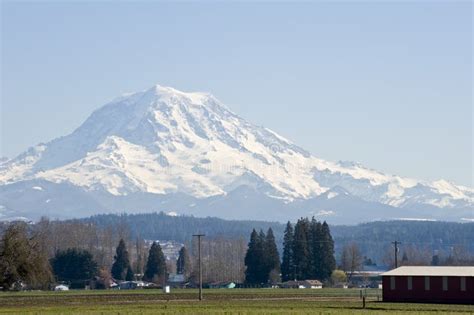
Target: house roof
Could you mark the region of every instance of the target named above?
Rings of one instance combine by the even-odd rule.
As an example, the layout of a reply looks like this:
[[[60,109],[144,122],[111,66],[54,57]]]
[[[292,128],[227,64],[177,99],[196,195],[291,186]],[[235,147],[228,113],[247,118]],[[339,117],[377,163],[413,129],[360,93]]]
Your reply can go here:
[[[323,283],[318,280],[301,280],[293,281],[295,280],[291,280],[281,283],[284,285],[303,285],[307,284],[312,285],[323,285],[321,284]]]
[[[381,274],[384,276],[457,276],[461,277],[463,276],[470,277],[474,277],[474,267],[468,266],[430,266],[403,266]]]

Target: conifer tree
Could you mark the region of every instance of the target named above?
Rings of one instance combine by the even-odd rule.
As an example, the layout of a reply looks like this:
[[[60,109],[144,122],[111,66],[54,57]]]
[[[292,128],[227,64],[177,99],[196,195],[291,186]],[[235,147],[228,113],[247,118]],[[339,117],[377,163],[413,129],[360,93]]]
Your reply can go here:
[[[53,267],[54,274],[59,281],[70,281],[74,283],[83,284],[84,281],[90,279],[95,276],[98,270],[98,265],[94,260],[92,254],[88,251],[75,248],[69,248],[66,250],[57,252],[51,261],[52,269]]]
[[[322,258],[323,252],[322,254],[323,247],[322,224],[318,221],[316,221],[313,216],[311,223],[310,232],[311,236],[310,247],[311,248],[310,253],[310,267],[311,265],[310,274],[310,278],[315,279],[321,279],[322,271]]]
[[[183,274],[187,279],[191,273],[191,263],[189,255],[187,250],[185,246],[184,246],[180,249],[179,254],[179,256],[177,262],[177,273],[179,274]]]
[[[156,242],[154,242],[151,247],[149,251],[148,260],[146,266],[145,274],[144,275],[143,280],[158,283],[156,284],[163,283],[166,278],[166,260],[160,245]]]
[[[264,244],[264,256],[263,254],[264,261],[264,265],[265,269],[263,270],[265,278],[263,282],[268,282],[270,274],[273,272],[273,274],[280,274],[280,260],[279,255],[274,236],[273,231],[270,227],[267,232]]]
[[[406,265],[408,263],[409,259],[406,251],[404,251],[403,254],[401,264],[401,266]]]
[[[308,277],[310,267],[309,246],[308,242],[309,230],[309,223],[307,218],[302,218],[297,221],[294,231],[293,250],[293,259],[296,276],[294,277],[300,280],[309,278]]]
[[[267,262],[265,254],[266,246],[266,236],[262,229],[259,231],[258,238],[258,245],[257,250],[258,248],[257,256],[258,262],[257,266],[258,272],[257,274],[258,278],[258,282],[262,284],[268,282],[268,274],[266,269],[267,267]]]
[[[134,274],[132,268],[129,266],[127,269],[126,275],[125,278],[126,281],[133,281],[134,279]]]
[[[294,280],[294,274],[293,247],[293,242],[294,232],[292,224],[288,221],[284,232],[283,247],[283,253],[281,267],[282,281]]]
[[[116,249],[116,254],[114,257],[114,262],[112,266],[111,273],[113,278],[117,280],[124,280],[126,279],[127,271],[130,265],[129,258],[129,256],[124,240],[122,239],[121,238],[119,244]]]
[[[246,268],[245,275],[245,282],[249,284],[261,284],[262,280],[263,244],[261,234],[258,234],[254,228],[249,239],[248,248],[245,258],[245,264]]]
[[[330,232],[330,230],[328,225],[325,220],[322,225],[321,233],[322,237],[322,248],[321,271],[321,280],[325,280],[329,279],[332,273],[336,268],[336,263],[334,255],[334,242]]]

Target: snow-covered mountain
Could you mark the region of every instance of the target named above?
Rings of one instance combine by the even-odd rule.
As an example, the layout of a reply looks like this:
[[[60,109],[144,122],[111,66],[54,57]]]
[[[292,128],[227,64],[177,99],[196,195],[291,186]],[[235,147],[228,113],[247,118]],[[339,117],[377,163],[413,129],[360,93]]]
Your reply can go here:
[[[416,217],[458,220],[474,217],[474,190],[442,180],[429,182],[385,174],[352,162],[329,162],[316,157],[269,129],[251,124],[231,111],[209,93],[185,93],[172,88],[157,85],[144,91],[119,97],[96,111],[77,129],[71,134],[34,147],[13,159],[0,161],[0,218],[23,216],[33,218],[45,215],[56,217],[73,217],[105,212],[142,211],[160,210],[201,215],[215,215],[226,218],[252,218],[285,220],[304,215],[316,215],[335,222],[367,221],[373,219]]]

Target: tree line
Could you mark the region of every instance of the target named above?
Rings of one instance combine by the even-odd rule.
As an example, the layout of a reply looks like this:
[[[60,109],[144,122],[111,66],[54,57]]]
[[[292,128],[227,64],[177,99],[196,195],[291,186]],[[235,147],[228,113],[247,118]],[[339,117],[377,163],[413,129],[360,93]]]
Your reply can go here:
[[[389,265],[390,261],[391,242],[395,240],[401,241],[407,252],[409,260],[416,261],[422,260],[409,255],[412,250],[423,252],[425,256],[431,256],[434,252],[438,252],[441,264],[466,264],[470,257],[474,257],[474,223],[441,222],[421,221],[383,221],[344,226],[336,225],[331,225],[331,233],[335,242],[336,257],[339,262],[343,251],[343,247],[352,243],[357,243],[362,255],[370,258],[379,265]],[[280,251],[286,225],[276,222],[241,220],[226,220],[213,217],[201,218],[183,215],[173,217],[161,212],[159,213],[127,214],[115,214],[99,215],[80,220],[105,230],[125,225],[129,228],[131,238],[159,239],[174,240],[184,243],[192,241],[189,231],[200,231],[212,238],[220,237],[228,239],[236,239],[247,238],[253,229],[267,231],[270,226],[273,231]],[[447,257],[458,255],[459,251],[466,257],[452,260]]]
[[[197,247],[196,240],[191,240],[182,247],[176,260],[166,258],[159,243],[137,238],[133,239],[126,225],[119,224],[114,227],[101,228],[91,223],[78,220],[62,222],[43,219],[34,225],[23,222],[15,222],[4,225],[0,235],[0,287],[6,290],[27,288],[34,289],[46,289],[54,283],[66,283],[74,288],[84,288],[85,284],[90,284],[96,288],[108,288],[114,281],[142,280],[162,285],[167,279],[170,273],[184,274],[184,279],[195,283],[197,279],[196,268]],[[219,237],[205,239],[202,245],[203,273],[205,283],[232,281],[243,282],[245,269],[244,260],[246,245],[243,239],[227,239]]]
[[[296,223],[294,227],[290,222],[287,223],[283,242],[283,251],[281,263],[280,258],[275,241],[273,231],[270,227],[266,235],[261,229],[258,234],[255,229],[252,231],[245,260],[246,269],[245,276],[246,283],[251,284],[260,284],[275,283],[280,281],[314,279],[325,281],[329,280],[333,271],[336,269],[336,263],[334,255],[334,242],[330,232],[329,225],[325,222],[321,223],[315,219],[301,218]]]
[[[170,216],[163,212],[151,212],[153,213],[130,214],[104,214],[92,216],[81,220],[83,222],[91,223],[99,227],[104,228],[114,227],[118,225],[126,225],[129,229],[132,238],[141,237],[147,239],[160,239],[173,240],[184,243],[192,241],[192,236],[188,231],[200,231],[209,237],[214,238],[224,237],[230,239],[235,239],[246,238],[254,227],[260,229],[266,230],[272,227],[277,237],[282,234],[284,226],[280,223],[274,222],[243,220],[229,220],[213,217],[209,217],[201,218],[188,215]]]
[[[185,238],[182,259],[165,261],[166,273],[183,273],[189,281],[196,281],[197,242],[191,236],[193,231],[212,232],[203,239],[202,250],[204,283],[231,282],[254,284],[275,282],[281,274],[281,280],[327,279],[335,265],[334,256],[338,259],[338,267],[350,276],[355,271],[373,264],[394,266],[393,249],[390,240],[397,238],[394,231],[399,231],[402,236],[398,264],[407,265],[473,265],[474,257],[470,250],[472,244],[458,239],[463,234],[467,241],[472,240],[474,233],[474,224],[443,223],[439,222],[377,222],[350,227],[332,226],[330,232],[328,225],[313,219],[300,219],[296,223],[262,228],[261,222],[254,222],[255,232],[251,226],[252,221],[236,223],[214,218],[170,217],[163,214],[144,216],[103,216],[112,219],[113,224],[105,224],[88,220],[49,221],[46,217],[36,223],[0,222],[0,275],[1,287],[13,288],[21,284],[14,279],[20,279],[32,288],[40,288],[43,284],[57,280],[69,282],[79,277],[70,275],[71,270],[84,274],[81,267],[90,272],[81,278],[88,278],[92,274],[100,279],[127,278],[141,279],[145,276],[152,242],[145,239],[167,239],[159,237],[141,237],[137,225],[133,228],[128,224],[136,218],[154,218],[159,221],[164,216],[168,231],[176,227],[180,234],[186,229],[189,237]],[[128,257],[120,270],[121,277],[112,275],[112,268],[118,257]],[[424,242],[419,232],[411,231],[412,227],[426,234],[432,243]],[[224,229],[231,226],[236,227],[229,235],[225,235]],[[206,229],[206,224],[212,225],[215,221],[219,229]],[[76,266],[70,270],[60,269],[61,265]],[[412,241],[412,234],[419,237],[419,241]],[[155,282],[161,283],[163,277],[157,276]],[[276,262],[277,253],[281,253],[281,260]],[[250,243],[243,238],[250,234]],[[151,236],[164,235],[155,231]],[[435,230],[426,232],[432,225]],[[186,221],[185,228],[179,225]],[[441,231],[444,227],[449,235]],[[334,230],[338,234],[333,240]]]
[[[158,213],[126,214],[110,214],[98,215],[78,220],[50,221],[47,228],[56,230],[50,238],[55,242],[51,247],[54,254],[55,248],[62,247],[64,243],[77,243],[72,247],[82,246],[85,242],[91,252],[96,250],[90,246],[95,242],[86,238],[88,234],[94,234],[96,229],[98,236],[96,242],[107,243],[107,251],[102,252],[102,257],[97,258],[100,263],[111,263],[114,253],[111,243],[115,244],[120,238],[129,239],[133,242],[137,239],[150,239],[173,240],[183,243],[192,242],[190,231],[199,231],[212,238],[221,238],[237,240],[248,237],[253,228],[265,230],[272,228],[280,251],[286,225],[276,222],[271,222],[243,220],[226,220],[212,217],[202,218],[182,215],[173,217],[160,212]],[[357,244],[363,256],[369,257],[379,265],[386,265],[391,248],[390,243],[395,240],[401,241],[405,247],[432,254],[438,251],[441,264],[462,264],[463,262],[447,258],[462,250],[470,257],[474,257],[474,223],[415,221],[385,221],[383,222],[372,222],[349,226],[331,225],[331,233],[335,242],[336,259],[339,261],[345,244],[353,243]],[[9,223],[0,221],[0,235]],[[66,231],[72,231],[69,235]],[[420,261],[411,257],[412,260]]]
[[[158,283],[162,283],[165,279],[167,271],[166,260],[159,243],[153,242],[149,250],[144,275],[134,273],[124,239],[120,239],[112,265],[109,272],[107,266],[102,266],[100,270],[98,263],[87,249],[75,248],[69,248],[62,250],[57,250],[53,257],[49,258],[40,233],[28,230],[28,226],[24,223],[16,223],[10,225],[5,231],[0,241],[0,285],[4,290],[28,288],[33,289],[47,289],[50,284],[57,282],[66,282],[74,287],[84,287],[84,283],[92,281],[96,276],[103,287],[107,287],[114,280],[122,281],[141,280]]]

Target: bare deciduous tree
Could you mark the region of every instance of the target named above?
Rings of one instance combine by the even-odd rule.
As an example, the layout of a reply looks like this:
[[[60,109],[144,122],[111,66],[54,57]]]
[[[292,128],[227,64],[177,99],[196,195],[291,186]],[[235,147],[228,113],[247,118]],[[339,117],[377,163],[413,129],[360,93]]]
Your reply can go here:
[[[346,244],[343,248],[341,258],[341,269],[348,275],[348,279],[350,280],[354,272],[358,270],[362,269],[363,258],[360,250],[358,246],[355,242],[350,242],[352,243]]]

